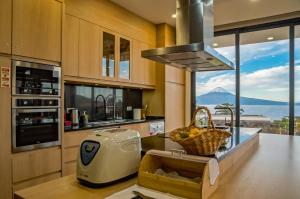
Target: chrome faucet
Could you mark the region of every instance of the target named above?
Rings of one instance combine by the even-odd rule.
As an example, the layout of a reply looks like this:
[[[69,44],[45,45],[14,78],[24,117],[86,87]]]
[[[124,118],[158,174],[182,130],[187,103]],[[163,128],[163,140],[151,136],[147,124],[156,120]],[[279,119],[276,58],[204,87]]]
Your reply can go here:
[[[98,113],[98,98],[102,97],[100,98],[102,98],[104,107],[103,106],[104,110],[104,120],[107,120],[107,117],[106,110],[107,112],[106,108],[107,110],[106,104],[106,100],[104,96],[100,94],[98,95],[97,96],[95,101],[96,101],[95,113]]]
[[[228,127],[233,128],[233,113],[234,115],[232,108],[228,107],[215,107],[216,110],[226,110],[226,109],[230,111],[231,121],[229,122],[226,121],[226,116],[225,119],[225,126],[230,126]]]

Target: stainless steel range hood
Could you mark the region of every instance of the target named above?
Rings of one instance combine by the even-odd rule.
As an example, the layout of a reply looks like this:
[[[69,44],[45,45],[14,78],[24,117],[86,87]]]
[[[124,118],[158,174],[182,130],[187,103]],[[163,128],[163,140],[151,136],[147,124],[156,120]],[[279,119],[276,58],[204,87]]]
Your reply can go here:
[[[142,57],[158,62],[196,72],[201,71],[230,70],[234,69],[234,64],[212,48],[214,30],[213,21],[213,0],[177,0],[176,21],[176,46],[148,50],[142,51]]]

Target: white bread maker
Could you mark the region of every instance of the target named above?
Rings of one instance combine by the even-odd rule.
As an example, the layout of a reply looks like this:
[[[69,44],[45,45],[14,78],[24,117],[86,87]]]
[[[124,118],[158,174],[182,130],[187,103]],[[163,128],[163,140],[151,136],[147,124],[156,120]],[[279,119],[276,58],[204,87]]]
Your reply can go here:
[[[131,129],[110,129],[108,130],[100,130],[96,131],[83,140],[80,146],[77,161],[77,178],[82,184],[94,187],[106,185],[127,177],[136,174],[138,170],[141,157],[141,140],[139,132]]]

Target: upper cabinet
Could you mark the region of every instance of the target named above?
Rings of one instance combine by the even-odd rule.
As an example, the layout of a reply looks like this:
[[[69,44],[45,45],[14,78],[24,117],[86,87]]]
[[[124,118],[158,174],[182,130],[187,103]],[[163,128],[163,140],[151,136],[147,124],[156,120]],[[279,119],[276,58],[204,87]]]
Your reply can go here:
[[[61,61],[62,37],[62,2],[54,0],[13,0],[13,23],[12,46],[12,54],[22,56],[59,62]]]
[[[12,0],[0,0],[0,53],[2,53],[11,54],[11,24],[12,6]]]
[[[63,72],[66,77],[66,80],[72,80],[103,84],[112,85],[120,85],[120,83],[126,86],[141,88],[154,88],[156,81],[155,77],[156,71],[156,64],[152,61],[145,59],[141,57],[141,51],[146,49],[155,48],[148,44],[125,36],[103,28],[95,24],[71,15],[66,14],[64,42],[64,57]]]
[[[120,37],[119,40],[119,47],[120,45],[119,51],[120,55],[119,56],[119,79],[126,80],[130,80],[131,78],[131,74],[130,76],[131,70],[130,68],[131,64],[131,43],[129,39],[127,39]]]
[[[65,22],[65,32],[64,43],[64,63],[63,67],[64,75],[73,76],[78,76],[78,63],[79,59],[78,55],[79,47],[79,19],[75,17],[70,15],[66,15]]]
[[[113,34],[107,32],[103,32],[102,45],[102,77],[104,78],[108,78],[112,79],[115,78],[116,60],[116,36]]]
[[[100,27],[92,23],[88,22],[84,20],[80,20],[79,25],[79,67],[78,72],[80,77],[91,78],[96,79],[100,77],[100,70],[101,72],[100,65]]]
[[[154,86],[156,82],[155,73],[156,75],[156,66],[155,62],[148,59],[142,58],[142,63],[144,66],[144,72],[145,78],[144,83],[145,85]],[[154,47],[148,44],[144,43],[142,43],[142,50],[153,49]]]
[[[134,39],[133,48],[133,54],[134,58],[133,59],[132,78],[132,82],[134,83],[141,84],[149,86],[155,86],[156,80],[156,66],[155,62],[152,61],[141,57],[141,52],[144,50],[154,48],[154,47],[148,44],[135,40]]]

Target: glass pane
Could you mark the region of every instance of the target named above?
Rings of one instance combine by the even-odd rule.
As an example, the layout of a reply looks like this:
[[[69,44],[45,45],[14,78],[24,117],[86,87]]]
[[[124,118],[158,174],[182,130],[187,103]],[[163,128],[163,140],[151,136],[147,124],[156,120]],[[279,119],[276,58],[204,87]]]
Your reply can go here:
[[[213,123],[217,126],[222,126],[229,125],[231,118],[230,110],[227,108],[231,108],[235,113],[235,70],[229,71],[205,72],[196,72],[196,96],[197,94],[196,102],[198,106],[204,106],[208,107],[212,114]],[[214,48],[224,56],[234,63],[235,63],[235,35],[225,35],[225,36],[214,37]],[[197,124],[200,125],[200,123],[206,123],[201,117],[200,113],[197,118]]]
[[[240,58],[241,62],[240,81],[241,86],[240,90],[241,115],[241,126],[262,128],[264,133],[284,134],[288,134],[289,104],[289,30],[287,26],[282,28],[278,28],[252,32],[241,34]]]
[[[102,75],[105,77],[109,77],[113,78],[114,77],[115,63],[115,36],[111,34],[104,32],[103,35],[103,48],[102,67]]]
[[[119,77],[123,79],[129,79],[130,77],[130,45],[130,41],[126,40],[127,39],[120,38],[120,64],[119,73]]]
[[[93,87],[94,91],[94,102],[93,100],[94,105],[95,109],[94,107],[95,114],[94,119],[95,121],[99,121],[113,119],[114,117],[113,105],[111,103],[112,100],[114,99],[113,88],[109,88]]]
[[[295,104],[295,133],[296,135],[300,135],[300,25],[299,25],[295,27]]]

